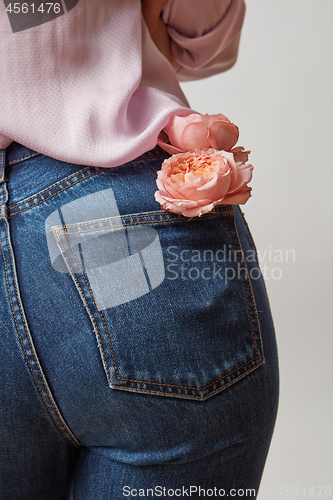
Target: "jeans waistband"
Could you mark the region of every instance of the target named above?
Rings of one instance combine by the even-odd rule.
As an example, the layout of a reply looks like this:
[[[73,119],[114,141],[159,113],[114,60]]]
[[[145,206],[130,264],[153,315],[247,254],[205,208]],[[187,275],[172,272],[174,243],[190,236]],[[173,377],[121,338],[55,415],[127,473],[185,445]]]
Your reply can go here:
[[[160,165],[168,155],[158,146],[127,163],[113,168],[96,167],[88,164],[84,165],[74,164],[50,157],[25,146],[14,141],[7,148],[0,151],[0,166],[7,185],[8,194],[5,198],[11,215],[19,211],[28,209],[31,203],[35,204],[37,195],[44,199],[46,191],[54,189],[63,189],[62,183],[66,184],[66,188],[83,180],[104,172],[107,177],[121,177],[121,182],[125,176],[128,182],[138,182],[137,176],[141,177],[141,173],[147,168],[147,160],[153,160],[153,164],[149,165],[148,170],[152,168],[156,172],[156,162],[152,159],[160,157]],[[6,192],[0,188],[0,205],[4,203],[2,199]]]
[[[14,141],[5,149],[6,154],[6,158],[5,162],[7,166],[11,165],[29,158],[36,155],[41,154],[25,146]]]

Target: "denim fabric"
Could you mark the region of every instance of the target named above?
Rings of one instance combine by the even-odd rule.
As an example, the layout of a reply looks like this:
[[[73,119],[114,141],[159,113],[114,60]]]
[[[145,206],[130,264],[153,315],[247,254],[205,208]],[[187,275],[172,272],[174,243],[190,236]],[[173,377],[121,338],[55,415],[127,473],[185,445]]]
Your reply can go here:
[[[167,154],[158,148],[123,166],[107,169],[69,164],[42,155],[14,142],[1,152],[0,321],[1,328],[0,499],[53,499],[98,500],[142,497],[165,498],[172,496],[197,498],[229,496],[244,498],[246,489],[258,489],[275,422],[278,396],[278,369],[274,330],[265,288],[258,264],[254,244],[241,211],[238,206],[221,206],[203,217],[190,219],[163,211],[154,199],[156,173]]]

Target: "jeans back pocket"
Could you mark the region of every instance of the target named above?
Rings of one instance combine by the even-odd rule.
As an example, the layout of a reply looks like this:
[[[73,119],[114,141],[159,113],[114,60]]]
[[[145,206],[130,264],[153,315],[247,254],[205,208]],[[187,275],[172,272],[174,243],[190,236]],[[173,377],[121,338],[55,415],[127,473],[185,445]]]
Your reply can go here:
[[[231,206],[216,207],[215,211],[198,218],[189,219],[182,216],[161,211],[123,215],[118,213],[112,191],[108,189],[105,194],[109,205],[103,204],[103,214],[89,207],[89,196],[85,197],[85,210],[78,210],[79,199],[48,216],[46,227],[50,258],[54,269],[71,276],[88,314],[95,333],[108,382],[112,388],[152,394],[203,400],[232,384],[264,362],[257,311],[243,253],[234,220],[234,213]]]

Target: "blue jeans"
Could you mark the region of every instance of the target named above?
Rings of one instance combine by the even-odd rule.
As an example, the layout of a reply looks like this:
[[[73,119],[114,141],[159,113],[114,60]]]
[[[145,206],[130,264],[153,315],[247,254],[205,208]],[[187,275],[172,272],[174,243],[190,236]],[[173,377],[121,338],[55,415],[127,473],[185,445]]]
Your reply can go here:
[[[156,173],[167,154],[157,148],[125,165],[109,169],[69,164],[45,156],[14,142],[0,153],[0,225],[0,278],[1,374],[0,447],[1,453],[0,500],[99,500],[144,497],[161,498],[256,497],[275,422],[278,397],[278,367],[274,330],[267,297],[251,236],[239,206],[221,206],[203,217],[190,219],[163,211],[154,199]]]

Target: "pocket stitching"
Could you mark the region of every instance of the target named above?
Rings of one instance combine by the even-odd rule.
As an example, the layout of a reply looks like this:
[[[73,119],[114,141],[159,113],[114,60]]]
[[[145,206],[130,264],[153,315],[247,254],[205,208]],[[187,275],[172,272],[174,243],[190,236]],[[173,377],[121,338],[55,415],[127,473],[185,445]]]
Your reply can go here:
[[[65,186],[55,193],[50,194],[49,196],[45,198],[40,201],[28,206],[28,207],[22,209],[11,213],[11,217],[12,216],[30,209],[35,207],[63,191],[88,178],[101,172],[103,170],[98,170],[86,176],[77,180],[71,184],[67,186]],[[62,181],[50,188],[30,198],[19,203],[11,208],[11,210],[14,208],[29,202],[33,200],[50,191],[59,185],[63,184],[64,181]],[[74,177],[88,170],[92,170],[90,166],[89,168],[85,169],[80,172],[77,172],[70,177]]]
[[[110,217],[102,219],[82,223],[72,224],[65,226],[61,226],[53,227],[49,232],[56,231],[60,231],[62,228],[68,235],[79,234],[86,232],[96,231],[101,230],[124,226],[144,224],[150,224],[164,222],[174,221],[178,220],[181,221],[187,220],[188,223],[191,219],[184,217],[180,218],[180,217],[173,218],[169,217],[165,219],[142,221],[121,224],[117,225],[100,227],[92,229],[86,231],[68,232],[67,229],[72,228],[79,227],[96,224],[106,221],[116,220],[121,218],[123,220],[131,218],[147,217],[156,215],[164,212],[156,211],[157,212],[146,213],[137,215],[133,215]],[[201,216],[200,219],[213,216],[222,214],[229,215],[228,209],[223,212],[212,212]]]
[[[256,356],[236,368],[227,374],[203,387],[198,388],[167,383],[151,382],[121,377],[119,375],[117,364],[113,350],[110,337],[103,314],[100,310],[99,313],[104,326],[114,365],[116,379],[119,380],[150,385],[172,387],[197,391],[203,391],[227,377],[248,364],[258,359],[258,348],[255,335],[253,318],[250,313],[251,328],[256,352]],[[76,232],[67,232],[67,226],[61,226],[50,229],[55,232],[64,256],[76,285],[81,292],[80,294],[84,301],[87,308],[90,312],[90,316],[93,320],[94,326],[99,339],[102,355],[107,372],[107,376],[110,386],[112,385],[109,367],[106,359],[100,334],[93,314],[85,298],[84,293],[80,285],[76,279],[75,274],[68,260],[59,235],[59,231],[64,230],[65,235],[76,234],[81,233],[81,231]],[[250,368],[226,384],[218,388],[207,395],[202,396],[198,396],[186,394],[186,397],[204,399],[218,391],[223,389],[252,370],[264,363],[264,358],[261,362]],[[74,250],[69,239],[66,239],[71,249],[78,267],[95,303],[97,310],[98,308],[95,298],[88,281],[79,262],[78,261]],[[227,215],[227,222],[228,228],[239,263],[241,263],[236,248],[231,228],[229,216],[235,214],[231,206],[226,205],[225,215]],[[123,385],[114,385],[118,388],[123,388],[127,390],[134,390],[142,392],[148,392],[157,393],[165,395],[181,395],[177,393],[166,393],[161,391],[130,387]],[[250,283],[248,282],[252,302],[258,326],[259,322],[257,315],[255,304]],[[243,285],[249,313],[250,308],[244,276],[242,276]],[[97,221],[92,221],[88,223],[76,224],[71,225],[72,228],[91,224],[101,222],[101,220]],[[176,220],[185,220],[177,217],[156,221],[159,222],[164,222]],[[124,224],[122,226],[149,223],[153,221],[140,221],[140,222]],[[140,217],[152,215],[159,212],[138,215],[135,217]],[[124,219],[134,217],[133,216],[123,216],[120,218]],[[107,227],[89,230],[91,231],[108,228]],[[236,232],[239,247],[241,248],[240,242]],[[207,216],[215,215],[214,214],[204,214]],[[110,218],[102,220],[112,220]],[[109,226],[113,228],[117,226]],[[263,355],[261,348],[260,352]]]
[[[229,229],[229,231],[237,257],[238,263],[241,265],[243,262],[245,264],[245,268],[247,269],[245,261],[240,259],[235,245],[233,236],[230,228],[229,211],[227,214],[227,222]],[[250,293],[253,309],[255,312],[256,321],[259,328],[259,320],[253,295],[252,288],[249,277],[247,281],[248,282],[248,286]],[[255,342],[256,352],[258,353],[257,347],[257,343],[255,337],[253,321],[252,317],[250,314],[251,325],[253,336],[254,344]],[[248,300],[248,296],[245,283],[245,279],[243,275],[242,276],[243,285],[245,292],[245,294],[248,306],[248,311],[250,311],[250,308]],[[238,244],[241,249],[241,245],[238,236],[236,228],[234,223],[234,228],[238,243]],[[262,344],[260,340],[260,352],[263,357]],[[258,359],[258,354],[257,357],[252,359]],[[234,211],[231,212],[234,214]],[[258,338],[260,339],[260,335]]]
[[[90,312],[90,317],[94,324],[94,327],[99,339],[99,343],[101,350],[105,366],[107,370],[107,377],[111,385],[111,378],[108,365],[106,360],[102,342],[98,328],[93,314],[89,307],[79,283],[78,282],[75,277],[75,274],[66,255],[59,236],[59,232],[56,227],[56,236],[58,239],[62,252],[66,259],[66,261],[71,273],[71,275],[76,285],[81,291],[81,296],[87,308]],[[89,283],[84,274],[80,264],[77,259],[76,255],[69,239],[67,241],[72,250],[74,257],[84,279],[91,293],[97,308],[97,305],[95,299],[91,289]],[[114,360],[116,375],[117,377],[117,366],[114,357],[114,353],[110,341],[109,342],[112,356]],[[100,312],[101,317],[104,324],[109,339],[109,336],[102,313]],[[66,231],[65,229],[65,234],[67,234]]]

